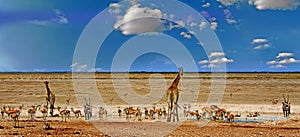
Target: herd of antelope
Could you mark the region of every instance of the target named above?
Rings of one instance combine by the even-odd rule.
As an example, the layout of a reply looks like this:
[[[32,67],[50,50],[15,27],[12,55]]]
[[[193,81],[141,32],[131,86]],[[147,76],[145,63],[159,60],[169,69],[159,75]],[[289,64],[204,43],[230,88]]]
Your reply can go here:
[[[162,120],[167,119],[168,113],[166,107],[161,106],[161,107],[151,106],[153,107],[127,107],[123,108],[119,107],[114,111],[115,115],[112,114],[109,116],[123,118],[129,121],[158,120]],[[180,107],[183,111],[182,112],[183,116],[186,120],[191,119],[196,120],[205,119],[216,120],[229,121],[233,121],[237,117],[241,117],[241,113],[234,114],[224,108],[221,108],[215,105],[212,105],[208,107],[203,107],[199,110],[197,109],[191,110],[191,104],[185,104]],[[49,116],[48,108],[45,104],[42,108],[42,105],[38,105],[34,106],[30,106],[27,111],[28,115],[28,120],[37,120],[37,118],[41,118],[44,122]],[[7,114],[7,117],[13,121],[15,126],[19,126],[19,117],[25,105],[21,105],[16,109],[10,106],[2,106],[1,111],[2,119],[5,119],[5,114]],[[76,109],[72,108],[68,109],[67,108],[63,109],[60,106],[56,107],[58,113],[53,115],[53,117],[60,117],[63,119],[60,121],[65,121],[70,118],[71,114],[76,118],[85,117],[80,109]],[[283,104],[282,109],[285,117],[289,117],[291,105],[290,107],[289,96],[288,96],[287,100],[283,94],[284,101],[281,103]],[[103,107],[99,107],[98,111],[98,115],[99,119],[103,121],[108,118],[108,114],[107,110]],[[260,115],[259,112],[250,113],[244,116],[248,117],[256,117]],[[35,117],[37,112],[43,115],[39,117]]]
[[[167,119],[168,122],[170,122],[173,114],[173,121],[175,121],[175,117],[179,122],[178,112],[178,108],[181,108],[178,103],[179,93],[178,84],[184,69],[180,68],[176,77],[167,91],[168,105],[167,110],[165,107],[157,108],[154,106],[151,108],[144,107],[143,110],[141,108],[127,107],[124,108],[118,107],[116,111],[119,118],[123,117],[127,120],[132,120],[130,119],[141,121],[145,119],[151,120],[158,119]],[[42,106],[43,105],[31,106],[28,111],[29,120],[36,120],[36,112],[39,111],[43,114],[42,119],[45,120],[48,116],[48,107],[50,103],[50,111],[49,113],[51,117],[57,117],[61,116],[62,120],[66,122],[67,118],[70,119],[71,112],[73,112],[76,118],[85,117],[85,120],[89,120],[93,117],[92,108],[91,104],[85,98],[86,104],[84,107],[84,116],[82,115],[81,110],[76,110],[73,108],[68,109],[65,106],[65,109],[61,109],[61,107],[56,107],[59,113],[58,114],[54,114],[55,95],[50,89],[48,80],[44,82],[47,92],[47,96],[46,98],[47,104]],[[203,107],[202,109],[198,110],[191,111],[191,107],[189,104],[185,104],[181,107],[183,108],[183,114],[186,119],[193,118],[198,120],[203,119],[219,120],[232,121],[236,117],[240,117],[242,114],[234,114],[224,108],[221,108],[215,105],[211,105],[210,107]],[[7,116],[12,118],[15,126],[19,126],[19,117],[22,112],[24,105],[21,105],[18,109],[13,109],[11,106],[7,109],[4,105],[1,109],[2,119],[4,119],[4,112]],[[284,101],[282,104],[282,109],[285,117],[289,116],[291,108],[291,104],[289,101],[289,94],[287,100],[283,94]],[[100,107],[98,113],[100,120],[104,120],[107,118],[108,114],[107,110],[103,107]],[[255,117],[259,116],[259,112],[251,113],[246,117]],[[272,103],[277,104],[279,100],[273,100]],[[67,105],[69,105],[70,99],[67,99]],[[112,102],[113,98],[109,100]]]

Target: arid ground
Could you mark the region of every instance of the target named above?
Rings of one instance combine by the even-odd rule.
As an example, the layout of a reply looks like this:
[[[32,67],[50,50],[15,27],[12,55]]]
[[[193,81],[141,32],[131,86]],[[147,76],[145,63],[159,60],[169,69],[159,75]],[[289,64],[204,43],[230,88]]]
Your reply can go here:
[[[166,95],[166,90],[176,76],[176,73],[131,73],[127,75],[124,73],[99,73],[95,74],[89,73],[76,73],[72,78],[72,73],[0,73],[0,106],[10,106],[16,109],[23,104],[20,120],[20,128],[14,128],[12,120],[5,114],[0,123],[0,136],[45,136],[49,135],[54,136],[230,136],[300,136],[300,93],[299,89],[300,85],[300,73],[212,73],[184,73],[179,86],[180,90],[179,109],[180,122],[173,122],[169,123],[163,118],[151,120],[147,119],[140,121],[134,121],[134,119],[126,120],[124,116],[119,117],[117,111],[118,106],[122,109],[129,106],[138,107],[142,110],[153,107],[162,108],[167,106]],[[42,113],[38,110],[34,121],[29,119],[27,110],[33,105],[41,105],[42,106],[46,104],[46,90],[43,81],[49,81],[51,90],[56,96],[56,100],[55,107],[80,109],[83,113],[83,106],[89,99],[93,109],[93,118],[89,121],[85,121],[84,117],[76,118],[72,112],[71,117],[65,122],[61,122],[61,117],[48,117],[44,122],[42,119]],[[197,120],[193,117],[183,117],[183,106],[191,104],[191,111],[200,110],[205,106],[209,106],[213,104],[226,109],[234,114],[242,114],[241,118],[236,118],[234,122],[214,121],[210,121],[206,119]],[[281,104],[283,100],[283,93],[287,98],[287,94],[291,103],[291,114],[288,118],[284,118],[282,113]],[[99,107],[104,107],[108,112],[107,117],[102,120],[99,119],[98,114]],[[246,114],[259,112],[260,116],[256,118],[247,118]],[[45,130],[45,123],[51,124],[52,130]],[[56,108],[54,113],[59,114]],[[277,104],[271,103],[278,100]],[[70,99],[69,104],[66,102]]]

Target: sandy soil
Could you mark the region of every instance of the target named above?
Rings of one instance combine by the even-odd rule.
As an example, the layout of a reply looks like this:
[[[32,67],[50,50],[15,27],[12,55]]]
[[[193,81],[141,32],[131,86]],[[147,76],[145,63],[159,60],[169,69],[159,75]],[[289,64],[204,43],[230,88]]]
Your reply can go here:
[[[180,86],[181,90],[179,105],[192,104],[191,110],[199,110],[204,106],[215,104],[225,108],[233,113],[240,113],[244,116],[249,113],[254,112],[260,112],[262,117],[267,117],[272,119],[262,121],[258,123],[246,122],[232,122],[212,121],[202,120],[198,121],[192,120],[187,120],[183,116],[181,108],[180,111],[180,118],[181,122],[167,123],[165,119],[147,120],[140,122],[130,120],[130,123],[123,118],[117,118],[117,107],[124,108],[128,106],[152,108],[154,105],[158,108],[166,107],[166,103],[165,90],[171,83],[176,74],[170,73],[157,74],[145,73],[137,73],[129,74],[129,80],[130,85],[122,83],[125,78],[126,81],[126,75],[122,74],[116,74],[112,75],[108,73],[90,74],[79,74],[72,79],[72,73],[0,73],[0,106],[11,106],[15,108],[22,104],[25,106],[21,114],[20,123],[21,128],[13,128],[13,123],[5,114],[5,119],[2,119],[0,125],[0,136],[45,136],[49,135],[54,136],[300,136],[300,124],[299,120],[300,106],[300,94],[299,90],[300,84],[300,73],[228,73],[224,79],[224,74],[213,75],[208,73],[185,73]],[[29,121],[27,111],[31,105],[45,105],[46,90],[43,81],[50,80],[50,88],[56,95],[56,106],[69,109],[72,107],[83,111],[83,106],[85,102],[83,98],[91,98],[91,103],[93,107],[93,116],[92,121],[83,121],[84,118],[76,119],[73,114],[66,122],[61,122],[61,118],[49,118],[45,121],[52,126],[53,130],[44,130],[45,126],[41,119],[42,113],[38,111],[36,121]],[[292,113],[288,119],[282,118],[281,106],[282,94],[289,94],[289,98],[292,103]],[[108,111],[108,118],[104,121],[100,121],[97,113],[100,106],[105,107]],[[97,95],[101,95],[101,100],[94,92],[93,82],[96,82]],[[213,90],[219,91],[223,88],[222,83],[226,86],[224,92],[215,92]],[[138,102],[136,96],[147,97]],[[279,104],[272,104],[272,100],[278,100]],[[65,103],[67,99],[70,99],[70,104]],[[134,92],[127,92],[131,87]],[[59,113],[56,109],[54,113]]]

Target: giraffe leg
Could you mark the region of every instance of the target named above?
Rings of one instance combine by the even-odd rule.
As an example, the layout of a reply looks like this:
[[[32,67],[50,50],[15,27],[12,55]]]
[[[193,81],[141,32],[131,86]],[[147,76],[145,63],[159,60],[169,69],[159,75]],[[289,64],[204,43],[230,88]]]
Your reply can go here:
[[[179,121],[178,112],[178,108],[177,104],[175,105],[176,109],[176,115],[177,121]]]

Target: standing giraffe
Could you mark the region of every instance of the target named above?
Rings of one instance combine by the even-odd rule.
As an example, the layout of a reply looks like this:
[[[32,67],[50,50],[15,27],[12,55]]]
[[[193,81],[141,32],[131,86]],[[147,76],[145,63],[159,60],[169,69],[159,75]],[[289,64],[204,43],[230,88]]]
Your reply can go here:
[[[49,83],[50,82],[46,81],[44,83],[46,87],[47,93],[46,102],[47,100],[47,108],[49,103],[50,105],[50,114],[53,118],[53,114],[54,110],[53,111],[54,107],[55,99],[55,94],[52,92],[51,91],[49,87]]]
[[[173,113],[173,120],[175,123],[175,115],[174,111],[176,111],[176,115],[177,121],[179,121],[178,112],[178,106],[179,92],[178,85],[181,77],[183,73],[183,68],[180,67],[177,76],[174,80],[169,88],[168,87],[167,93],[168,109],[168,115],[169,115],[167,119],[168,123],[169,121],[170,123],[171,119]]]

